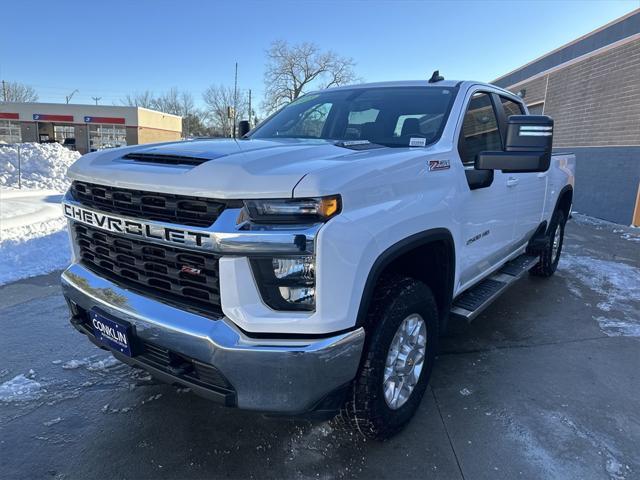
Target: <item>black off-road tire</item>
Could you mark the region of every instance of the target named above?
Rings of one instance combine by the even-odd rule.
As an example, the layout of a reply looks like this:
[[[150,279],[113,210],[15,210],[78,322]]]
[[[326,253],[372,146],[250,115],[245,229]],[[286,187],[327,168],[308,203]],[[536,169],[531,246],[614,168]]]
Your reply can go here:
[[[549,226],[548,235],[549,240],[547,245],[540,255],[540,260],[530,271],[531,275],[542,277],[551,277],[556,271],[562,250],[566,220],[564,212],[558,209],[554,212]],[[559,243],[557,252],[554,256],[554,239],[559,229]]]
[[[342,427],[358,432],[366,437],[381,440],[391,437],[403,428],[413,416],[420,403],[428,384],[437,351],[438,331],[438,311],[434,297],[429,287],[423,283],[412,278],[399,275],[393,275],[383,279],[377,287],[365,324],[366,338],[360,369],[341,411],[336,420]],[[424,319],[427,335],[424,364],[417,383],[406,402],[397,409],[390,409],[384,397],[383,381],[385,363],[391,343],[399,327],[406,317],[416,312]]]

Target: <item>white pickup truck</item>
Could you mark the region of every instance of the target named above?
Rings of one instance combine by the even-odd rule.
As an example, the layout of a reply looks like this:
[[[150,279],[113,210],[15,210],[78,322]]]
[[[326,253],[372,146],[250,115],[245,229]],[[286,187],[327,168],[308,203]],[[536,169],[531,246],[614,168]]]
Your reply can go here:
[[[335,88],[302,96],[238,139],[200,140],[120,148],[86,154],[68,170],[73,183],[63,202],[75,258],[61,278],[75,328],[120,360],[229,406],[283,415],[339,415],[344,423],[375,439],[388,437],[405,425],[416,411],[429,381],[441,333],[451,315],[472,319],[525,272],[541,276],[553,275],[561,252],[564,228],[572,203],[575,161],[573,154],[552,154],[553,121],[549,117],[529,115],[519,97],[487,83],[446,81],[434,75],[430,81],[390,82]]]

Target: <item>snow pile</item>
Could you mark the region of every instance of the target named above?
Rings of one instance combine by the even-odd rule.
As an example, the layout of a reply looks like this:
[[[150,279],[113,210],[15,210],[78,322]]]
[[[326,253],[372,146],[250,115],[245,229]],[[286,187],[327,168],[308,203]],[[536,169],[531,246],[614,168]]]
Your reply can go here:
[[[0,190],[0,285],[24,278],[48,273],[54,270],[63,268],[70,263],[71,253],[66,226],[66,222],[62,215],[60,203],[61,195],[51,191],[23,190]]]
[[[32,143],[21,143],[23,144],[0,145],[0,186],[18,188],[18,149],[20,149],[22,188],[35,189],[49,189],[61,192],[65,191],[69,185],[66,175],[67,169],[80,157],[80,153],[68,149],[57,143],[44,144]]]
[[[32,369],[27,375],[22,374],[17,376],[10,380],[0,384],[0,402],[17,402],[35,400],[39,398],[45,390],[44,391],[41,384],[33,379],[35,374]]]
[[[62,269],[69,265],[71,258],[71,250],[65,221],[61,219],[34,225],[30,228],[21,229],[25,232],[25,238],[15,238],[3,239],[0,243],[0,285],[26,278],[49,273],[53,271]]]

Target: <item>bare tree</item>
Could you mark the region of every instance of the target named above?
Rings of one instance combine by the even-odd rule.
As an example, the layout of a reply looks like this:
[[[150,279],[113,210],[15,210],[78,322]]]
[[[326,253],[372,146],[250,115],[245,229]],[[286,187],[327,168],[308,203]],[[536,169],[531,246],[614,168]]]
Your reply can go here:
[[[153,109],[183,117],[182,123],[184,136],[191,136],[192,134],[201,135],[203,129],[202,124],[204,120],[204,112],[195,108],[195,104],[192,93],[185,91],[180,91],[177,87],[173,87],[167,91],[157,96],[153,93],[149,91],[132,95],[128,95],[120,101],[126,105]]]
[[[155,104],[155,99],[154,94],[147,90],[141,93],[136,93],[132,95],[127,94],[120,102],[124,105],[131,106],[135,106],[145,108],[154,108]]]
[[[279,40],[273,42],[267,53],[267,63],[264,77],[265,85],[265,98],[262,106],[267,112],[271,112],[294,100],[311,87],[322,89],[354,82],[357,78],[353,70],[355,63],[352,58],[342,57],[331,51],[322,52],[316,44],[310,43],[304,43],[291,46],[285,41]]]
[[[186,138],[192,135],[201,135],[200,126],[203,119],[203,113],[196,109],[193,97],[191,93],[183,90],[178,97],[178,109],[182,118],[183,134]]]
[[[181,100],[181,94],[176,86],[171,88],[171,89],[164,93],[154,99],[154,108],[160,111],[176,115],[183,115]]]
[[[16,82],[10,82],[2,81],[2,91],[0,91],[0,98],[5,102],[35,102],[39,99],[38,95],[33,87]]]
[[[219,135],[226,137],[230,137],[233,132],[233,126],[237,125],[238,121],[244,119],[248,113],[248,102],[244,95],[234,95],[234,91],[233,87],[227,87],[220,85],[211,85],[203,94],[203,99],[207,107],[207,117],[212,125]]]

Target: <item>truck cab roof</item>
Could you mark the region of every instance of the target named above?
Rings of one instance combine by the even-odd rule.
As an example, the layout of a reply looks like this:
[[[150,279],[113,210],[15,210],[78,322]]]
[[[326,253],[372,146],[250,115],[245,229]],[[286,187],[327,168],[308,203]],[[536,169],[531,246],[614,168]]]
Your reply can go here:
[[[373,82],[363,83],[336,87],[332,87],[326,90],[334,91],[367,88],[381,88],[404,87],[447,87],[451,88],[461,86],[482,85],[496,89],[513,96],[514,93],[492,84],[484,82],[464,80],[446,80],[430,83],[427,78],[422,80],[401,80],[395,81]],[[312,93],[318,93],[322,91],[309,92]]]

